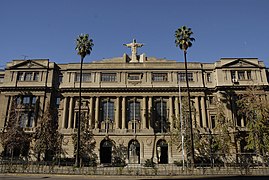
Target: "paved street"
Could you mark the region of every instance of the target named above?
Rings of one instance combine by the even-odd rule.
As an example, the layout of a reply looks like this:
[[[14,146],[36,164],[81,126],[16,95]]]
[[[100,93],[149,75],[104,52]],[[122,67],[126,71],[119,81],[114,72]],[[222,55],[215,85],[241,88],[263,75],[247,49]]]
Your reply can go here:
[[[189,177],[185,176],[181,177],[166,177],[156,176],[144,177],[138,176],[140,177],[130,176],[131,177],[123,176],[94,176],[74,175],[37,175],[17,174],[0,174],[0,180],[81,180],[85,179],[90,180],[118,180],[126,180],[124,179],[133,180],[138,179],[142,180],[151,179],[182,179],[186,180],[190,179],[209,180],[215,180],[213,179],[220,180],[268,180],[269,176],[239,176],[219,177],[210,176],[202,177]]]

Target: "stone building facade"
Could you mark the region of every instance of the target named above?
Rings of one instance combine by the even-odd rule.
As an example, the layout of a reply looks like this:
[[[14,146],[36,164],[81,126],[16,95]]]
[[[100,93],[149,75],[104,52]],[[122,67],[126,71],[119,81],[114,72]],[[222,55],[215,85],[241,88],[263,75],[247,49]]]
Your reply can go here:
[[[181,160],[181,154],[176,147],[170,140],[169,133],[175,128],[173,118],[179,118],[180,106],[180,97],[187,97],[185,69],[184,62],[147,57],[143,54],[134,59],[125,54],[121,57],[84,63],[82,78],[82,112],[86,114],[89,126],[93,132],[96,143],[95,152],[98,156],[98,163],[111,163],[112,144],[123,145],[128,148],[127,163],[144,163],[146,159],[153,158],[155,162],[164,163],[170,163]],[[66,157],[74,157],[74,147],[71,136],[75,132],[77,115],[78,115],[79,75],[80,63],[57,64],[46,59],[32,59],[30,60],[14,60],[6,64],[6,69],[0,72],[0,125],[1,131],[8,120],[12,102],[16,100],[28,107],[22,110],[21,117],[23,122],[21,125],[27,133],[33,133],[38,122],[34,106],[38,101],[41,112],[50,105],[58,108],[58,128],[63,137],[63,148],[66,153]],[[236,107],[233,96],[244,93],[247,86],[254,85],[262,87],[261,93],[269,100],[268,81],[268,72],[263,62],[255,58],[223,58],[213,63],[198,63],[192,62],[188,63],[188,76],[190,88],[191,99],[196,111],[193,115],[193,125],[206,132],[216,126],[215,122],[216,110],[214,102],[217,98],[224,98],[222,93],[232,93],[224,110],[226,115],[237,127],[244,128],[246,123],[243,119],[239,119],[236,114]],[[24,94],[18,99],[20,93]]]

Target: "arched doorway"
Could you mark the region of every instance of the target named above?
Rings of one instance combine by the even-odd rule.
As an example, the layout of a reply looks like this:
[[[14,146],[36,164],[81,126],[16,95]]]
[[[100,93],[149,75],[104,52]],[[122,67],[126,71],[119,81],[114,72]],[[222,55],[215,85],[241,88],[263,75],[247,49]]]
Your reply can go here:
[[[128,155],[129,163],[132,164],[139,164],[140,162],[140,145],[138,141],[136,140],[131,140],[128,145]]]
[[[168,164],[168,145],[166,141],[162,139],[163,140],[159,140],[157,143],[157,147],[156,145],[157,151],[156,151],[157,153],[157,157],[159,165],[160,164]]]
[[[108,140],[103,140],[102,142],[101,140],[100,147],[100,163],[103,164],[110,164],[112,160],[112,142]]]

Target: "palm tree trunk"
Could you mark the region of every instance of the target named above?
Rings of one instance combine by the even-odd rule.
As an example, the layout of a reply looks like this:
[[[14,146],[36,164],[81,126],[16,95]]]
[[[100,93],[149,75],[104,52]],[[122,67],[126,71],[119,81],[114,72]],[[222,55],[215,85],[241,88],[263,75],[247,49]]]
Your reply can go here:
[[[81,56],[80,70],[80,74],[79,89],[79,109],[78,114],[77,129],[77,141],[76,156],[75,166],[78,167],[80,166],[80,156],[79,158],[80,154],[80,132],[81,116],[81,93],[82,77],[82,67],[84,58]]]
[[[191,156],[190,161],[191,159],[191,167],[195,166],[194,165],[194,149],[193,134],[192,117],[191,107],[190,94],[189,83],[188,76],[187,59],[186,54],[187,54],[186,50],[184,50],[184,54],[185,68],[186,83],[187,87],[188,100],[189,116],[189,121],[190,131],[190,135],[191,145],[190,143],[191,150],[190,154]]]

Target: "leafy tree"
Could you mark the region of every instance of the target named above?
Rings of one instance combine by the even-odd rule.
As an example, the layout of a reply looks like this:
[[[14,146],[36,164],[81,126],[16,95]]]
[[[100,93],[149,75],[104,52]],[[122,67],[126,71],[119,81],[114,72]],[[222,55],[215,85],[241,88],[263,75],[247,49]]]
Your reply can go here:
[[[60,154],[62,151],[61,144],[62,140],[62,136],[58,131],[57,115],[57,111],[55,108],[51,108],[49,104],[47,109],[44,113],[42,117],[41,117],[35,132],[33,135],[34,141],[34,145],[33,149],[37,156],[38,161],[41,161],[40,156],[42,155],[44,156],[44,160],[52,160],[55,156]]]
[[[221,158],[226,164],[228,156],[230,156],[231,152],[232,149],[234,145],[232,142],[231,135],[230,137],[230,132],[233,126],[231,121],[227,118],[223,110],[224,110],[224,105],[222,101],[221,100],[217,100],[216,102],[215,100],[216,110],[216,126],[213,128],[214,134],[212,137],[211,142],[211,150],[214,156],[214,158],[215,160]]]
[[[87,161],[90,163],[94,163],[91,165],[95,165],[96,164],[97,156],[94,152],[94,151],[96,144],[95,140],[94,139],[92,131],[89,126],[88,122],[88,118],[85,115],[85,113],[82,113],[81,116],[80,136],[80,146],[81,147],[77,148],[77,133],[73,134],[72,137],[74,144],[75,154],[77,154],[77,150],[79,149],[80,165],[82,161]]]
[[[187,121],[189,113],[189,109],[187,105],[188,103],[188,99],[183,97],[182,99],[181,112],[182,113],[181,115],[182,119],[174,117],[173,120],[173,124],[174,126],[172,131],[170,131],[170,135],[171,141],[173,144],[177,146],[177,149],[182,152],[182,135],[184,136],[183,143],[184,141],[183,147],[184,145],[184,151],[186,151],[186,156],[187,154],[188,160],[191,156],[191,148],[192,148],[190,135],[191,137],[190,128],[190,123]],[[195,130],[194,130],[192,134],[194,142],[196,149],[198,148],[199,150],[199,146],[196,147],[197,143],[199,143],[198,135],[199,131],[197,129]],[[191,104],[191,111],[195,114],[196,112],[195,108],[193,104]]]
[[[9,118],[0,136],[1,140],[2,147],[6,148],[5,149],[3,156],[7,156],[12,158],[10,159],[13,160],[14,155],[25,156],[27,159],[31,137],[30,135],[24,132],[20,116],[21,115],[20,111],[21,105],[16,103],[15,99],[12,103]]]
[[[81,59],[80,66],[80,74],[79,91],[79,114],[81,114],[81,94],[82,76],[82,71],[83,61],[85,57],[91,53],[92,49],[93,45],[94,47],[93,41],[94,40],[90,39],[88,34],[80,34],[76,40],[76,46],[77,54],[80,55]],[[80,140],[80,131],[81,115],[79,115],[78,120],[78,124],[77,122],[78,127],[77,134],[77,141],[76,139],[77,146],[76,146],[77,148],[76,153],[77,151],[75,164],[78,168],[79,164],[79,159],[80,152],[79,154]]]
[[[247,125],[247,132],[248,134],[246,139],[247,143],[246,147],[244,148],[247,150],[251,150],[256,151],[257,154],[262,156],[264,163],[264,156],[269,153],[269,103],[266,99],[262,90],[257,87],[250,87],[245,94],[241,95],[237,102],[238,108],[239,106],[238,112],[241,116],[245,117]]]
[[[112,165],[115,167],[122,167],[126,166],[126,161],[128,150],[128,148],[122,144],[121,144],[117,146],[114,145],[116,144],[114,144],[112,152]]]
[[[188,122],[190,125],[189,124],[190,130],[189,135],[191,143],[190,144],[191,148],[190,146],[191,152],[190,150],[191,163],[193,166],[194,162],[194,145],[193,138],[192,133],[193,135],[192,123],[191,106],[190,93],[188,76],[187,59],[186,54],[187,56],[187,49],[192,46],[192,41],[196,40],[192,37],[191,36],[193,33],[191,29],[185,26],[182,26],[182,27],[176,30],[175,35],[176,40],[175,41],[176,46],[183,50],[184,55],[185,67],[185,72],[187,89],[188,97],[189,116]]]

